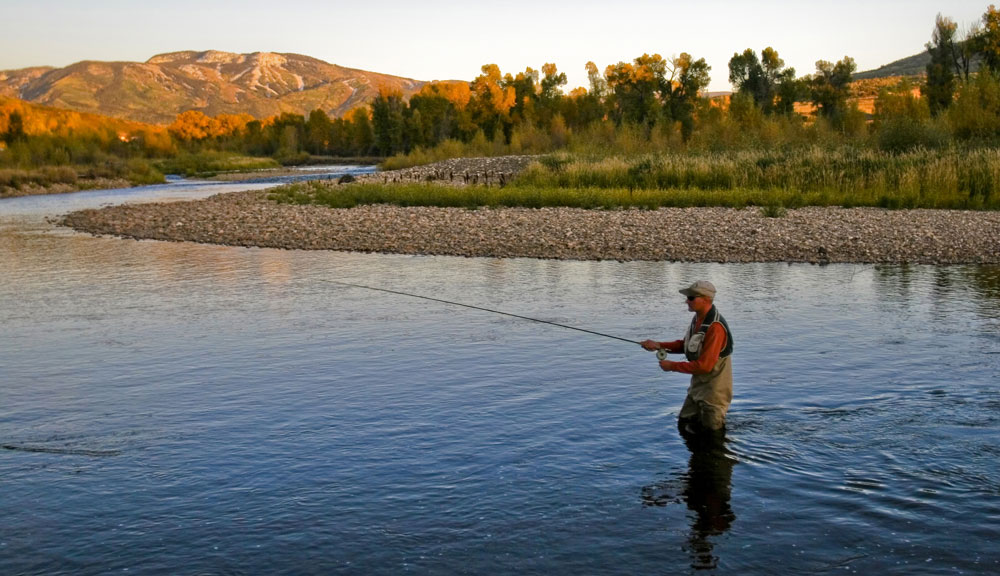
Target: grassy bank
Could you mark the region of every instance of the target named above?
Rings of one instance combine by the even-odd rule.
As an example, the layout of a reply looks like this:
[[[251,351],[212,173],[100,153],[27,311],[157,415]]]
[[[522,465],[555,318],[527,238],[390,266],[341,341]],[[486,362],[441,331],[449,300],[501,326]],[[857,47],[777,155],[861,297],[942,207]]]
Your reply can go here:
[[[100,187],[102,183],[124,181],[132,185],[144,185],[164,182],[164,175],[148,162],[142,159],[123,160],[110,159],[104,162],[77,166],[69,165],[47,166],[31,169],[9,168],[0,168],[0,195],[15,195],[19,191],[27,189],[44,190],[57,188],[61,186],[79,190]]]
[[[732,207],[755,206],[782,207],[821,206],[1000,210],[1000,150],[988,149],[958,150],[919,150],[901,154],[847,148],[835,151],[809,148],[792,151],[741,151],[703,155],[677,154],[598,158],[563,155],[546,156],[519,175],[513,183],[501,189],[477,186],[461,188],[429,183],[395,185],[359,184],[344,187],[325,183],[296,184],[275,190],[271,197],[280,202],[313,203],[336,207],[383,203],[410,206],[519,206],[530,207],[563,206],[586,208],[727,206]]]
[[[157,169],[164,174],[176,174],[190,177],[195,176],[205,177],[224,172],[247,172],[278,168],[282,166],[279,162],[272,158],[253,157],[213,151],[208,151],[196,154],[183,154],[172,158],[159,160],[155,164]]]

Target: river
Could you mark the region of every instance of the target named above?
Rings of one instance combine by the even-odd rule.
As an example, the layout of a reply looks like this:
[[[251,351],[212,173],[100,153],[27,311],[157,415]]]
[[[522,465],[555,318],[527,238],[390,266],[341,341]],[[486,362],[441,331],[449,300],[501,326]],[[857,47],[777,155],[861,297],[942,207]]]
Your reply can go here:
[[[543,261],[289,251],[94,237],[57,227],[50,220],[70,210],[123,202],[181,200],[269,185],[178,182],[153,187],[0,200],[0,520],[0,574],[773,574],[777,573],[996,574],[1000,563],[1000,267],[967,267]],[[687,446],[674,425],[688,379],[660,371],[653,355],[628,342],[446,304],[336,284],[350,282],[480,306],[635,340],[680,338],[690,318],[678,289],[702,277],[718,286],[717,304],[734,332],[735,397],[722,446]]]

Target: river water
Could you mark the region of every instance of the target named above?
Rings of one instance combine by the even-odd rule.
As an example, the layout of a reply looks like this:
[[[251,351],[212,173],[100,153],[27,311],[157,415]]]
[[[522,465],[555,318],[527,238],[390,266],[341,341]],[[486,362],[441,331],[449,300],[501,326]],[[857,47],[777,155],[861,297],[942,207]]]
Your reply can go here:
[[[222,191],[270,185],[177,182],[158,187],[0,200],[0,501],[0,574],[776,574],[996,574],[1000,565],[1000,268],[980,267],[579,262],[425,257],[255,249],[93,237],[53,226],[47,219],[73,209],[119,202],[195,198]],[[735,395],[724,445],[688,447],[675,428],[687,377],[660,372],[653,355],[625,342],[484,312],[332,283],[350,282],[467,303],[637,340],[680,338],[690,318],[678,289],[702,277],[719,287],[717,304],[734,332]]]

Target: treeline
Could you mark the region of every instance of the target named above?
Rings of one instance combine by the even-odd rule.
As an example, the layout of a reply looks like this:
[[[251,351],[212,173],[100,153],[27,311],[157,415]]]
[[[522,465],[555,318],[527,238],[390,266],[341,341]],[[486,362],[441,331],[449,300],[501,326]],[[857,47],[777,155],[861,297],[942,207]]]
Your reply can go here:
[[[926,76],[881,87],[870,113],[862,113],[852,92],[853,58],[817,62],[815,72],[799,78],[772,47],[735,53],[727,64],[733,95],[709,99],[705,94],[711,68],[704,59],[685,53],[673,58],[647,54],[600,69],[592,62],[586,63],[589,87],[565,91],[567,76],[550,63],[515,74],[504,73],[494,64],[483,65],[481,74],[468,83],[430,83],[408,99],[398,92],[382,90],[373,102],[336,119],[317,109],[306,116],[288,113],[262,120],[246,115],[208,116],[198,111],[182,112],[170,126],[150,126],[66,112],[66,116],[14,100],[0,100],[0,169],[77,165],[105,166],[155,177],[145,166],[171,167],[153,160],[234,155],[269,157],[286,164],[304,163],[311,157],[396,157],[396,162],[421,162],[450,156],[548,152],[563,150],[607,155],[814,146],[832,148],[849,145],[892,151],[944,147],[963,142],[994,142],[1000,139],[1000,12],[990,5],[979,23],[960,33],[952,19],[938,15],[927,49],[931,57]]]

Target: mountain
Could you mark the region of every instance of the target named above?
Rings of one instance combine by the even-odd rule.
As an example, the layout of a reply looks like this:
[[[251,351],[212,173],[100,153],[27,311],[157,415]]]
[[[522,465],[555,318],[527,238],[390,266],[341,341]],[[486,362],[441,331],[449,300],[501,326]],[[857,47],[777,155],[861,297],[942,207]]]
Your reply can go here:
[[[861,80],[876,79],[892,77],[909,77],[926,75],[926,68],[930,61],[930,54],[925,50],[916,54],[890,63],[873,70],[856,73],[852,76],[853,80]],[[971,70],[974,72],[978,70],[981,59],[977,57],[972,59]]]
[[[152,123],[171,123],[180,112],[193,109],[209,115],[248,113],[260,119],[286,112],[307,115],[313,110],[321,109],[334,118],[374,98],[381,87],[401,91],[406,97],[419,90],[427,82],[343,67],[303,55],[262,52],[243,54],[214,51],[185,51],[154,56],[144,63],[84,61],[62,68],[40,67],[0,72],[0,95],[43,105]]]
[[[926,50],[922,52],[890,63],[873,70],[865,71],[856,73],[851,77],[855,80],[862,80],[904,76],[916,76],[926,74],[926,67],[930,60],[930,55]]]

